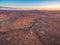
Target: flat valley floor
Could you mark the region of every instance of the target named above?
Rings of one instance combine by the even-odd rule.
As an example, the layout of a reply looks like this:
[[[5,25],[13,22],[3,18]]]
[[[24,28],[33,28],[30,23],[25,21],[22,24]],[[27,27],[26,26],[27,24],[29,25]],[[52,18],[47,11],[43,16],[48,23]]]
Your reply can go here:
[[[42,11],[38,10],[24,10],[26,11],[22,10],[20,11],[18,10],[0,10],[0,45],[60,45],[60,11],[46,11],[40,10]]]

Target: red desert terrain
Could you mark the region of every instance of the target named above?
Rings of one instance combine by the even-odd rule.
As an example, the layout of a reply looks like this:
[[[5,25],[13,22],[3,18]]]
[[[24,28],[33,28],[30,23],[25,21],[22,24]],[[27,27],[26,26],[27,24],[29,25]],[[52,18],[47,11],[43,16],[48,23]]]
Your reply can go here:
[[[60,11],[46,11],[40,10],[42,11],[38,10],[24,10],[26,11],[20,10],[21,11],[17,10],[0,10],[0,45],[60,45]]]

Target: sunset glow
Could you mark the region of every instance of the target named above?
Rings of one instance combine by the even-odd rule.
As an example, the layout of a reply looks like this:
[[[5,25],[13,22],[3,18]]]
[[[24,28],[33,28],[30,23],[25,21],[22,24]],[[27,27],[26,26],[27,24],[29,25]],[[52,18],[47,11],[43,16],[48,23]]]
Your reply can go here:
[[[60,10],[60,0],[0,0],[0,7],[10,7],[15,8],[19,10],[19,9],[22,10],[29,10],[31,9],[36,10],[34,9],[39,10]]]

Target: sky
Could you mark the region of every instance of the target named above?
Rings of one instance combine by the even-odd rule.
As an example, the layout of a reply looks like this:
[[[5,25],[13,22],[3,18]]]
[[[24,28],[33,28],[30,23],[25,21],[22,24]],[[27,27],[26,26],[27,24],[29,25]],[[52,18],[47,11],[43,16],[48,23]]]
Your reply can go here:
[[[56,9],[54,10],[59,9],[60,9],[60,0],[0,0],[0,7],[10,7],[22,9],[43,9],[46,10],[44,9],[50,10],[48,9],[52,10],[50,9]]]

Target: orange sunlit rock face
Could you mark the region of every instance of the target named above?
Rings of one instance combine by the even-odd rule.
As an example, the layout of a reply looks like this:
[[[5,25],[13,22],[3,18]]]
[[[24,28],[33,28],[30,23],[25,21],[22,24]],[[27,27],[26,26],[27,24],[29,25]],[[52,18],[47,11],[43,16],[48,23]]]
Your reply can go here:
[[[15,10],[1,10],[0,13],[0,45],[60,45],[60,11],[59,10],[57,11],[58,10],[54,11],[56,10],[50,11],[52,10],[25,10],[21,11]]]
[[[8,15],[2,14],[0,14],[0,19],[6,18],[7,16]]]
[[[35,18],[36,20],[36,15],[30,15],[28,16],[19,18],[10,25],[12,25],[11,28],[13,29],[17,29],[26,27],[29,23],[30,22],[32,22]]]

